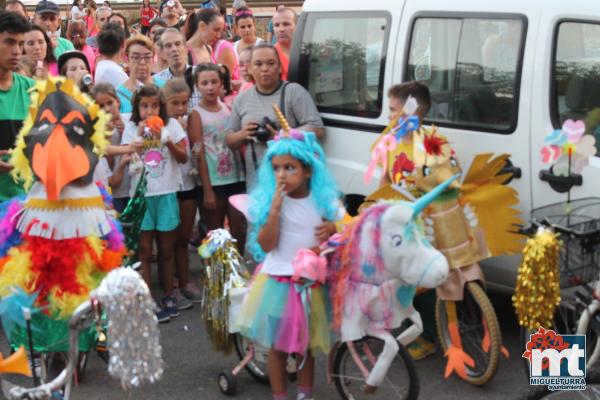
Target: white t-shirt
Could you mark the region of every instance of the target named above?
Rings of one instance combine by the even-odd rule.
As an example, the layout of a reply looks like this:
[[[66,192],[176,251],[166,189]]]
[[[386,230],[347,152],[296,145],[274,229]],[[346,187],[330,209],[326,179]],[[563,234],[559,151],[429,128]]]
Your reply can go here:
[[[119,187],[115,188],[113,191],[113,198],[129,198],[130,184],[131,179],[129,173],[129,168],[126,167],[124,171],[123,178]],[[121,137],[116,129],[111,136],[110,139],[111,144],[116,145],[124,144],[122,142],[124,135]],[[114,156],[113,174],[117,170],[122,156]],[[126,126],[130,119],[131,114],[127,113],[122,113],[121,117],[124,124]]]
[[[71,20],[75,21],[82,20],[83,20],[84,14],[85,13],[81,10],[80,10],[78,6],[73,6],[71,10]]]
[[[111,60],[103,60],[97,63],[96,67],[94,80],[95,84],[103,83],[107,83],[114,87],[115,89],[122,84],[128,79],[128,76],[120,65],[115,62]]]
[[[110,168],[107,160],[105,157],[101,157],[98,162],[94,170],[93,177],[93,181],[96,182],[100,181],[104,186],[108,190],[110,190],[109,182],[109,178],[112,176],[112,172]]]
[[[280,214],[278,242],[274,249],[267,254],[262,268],[261,272],[277,276],[293,276],[293,271],[292,262],[298,251],[303,248],[311,248],[319,245],[315,235],[315,228],[324,222],[311,195],[307,197],[299,199],[291,198],[287,196],[284,198]]]
[[[141,157],[142,161],[148,170],[146,197],[155,196],[177,192],[181,190],[182,186],[182,178],[178,163],[172,155],[167,146],[163,145],[145,150]],[[177,120],[170,118],[165,128],[171,141],[176,144],[188,137]],[[132,121],[126,123],[122,141],[123,144],[129,144],[137,138],[137,127]],[[130,195],[133,195],[141,174],[131,176]]]

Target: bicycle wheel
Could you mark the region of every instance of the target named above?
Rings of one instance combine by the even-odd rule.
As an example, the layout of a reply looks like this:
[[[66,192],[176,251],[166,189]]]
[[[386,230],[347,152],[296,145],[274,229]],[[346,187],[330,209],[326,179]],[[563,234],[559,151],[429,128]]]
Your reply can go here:
[[[600,308],[599,310],[595,304],[589,311],[583,313],[579,319],[577,330],[577,334],[586,334],[586,344],[587,360],[586,367],[588,371],[598,365],[597,361],[600,357],[600,332]]]
[[[493,378],[497,371],[502,341],[499,324],[494,309],[485,292],[477,282],[467,282],[463,301],[453,302],[442,301],[438,298],[436,305],[436,321],[438,338],[445,354],[451,342],[448,327],[448,319],[446,303],[451,303],[455,306],[459,332],[461,336],[463,350],[475,361],[474,368],[466,367],[467,376],[466,381],[477,386],[485,384]],[[482,345],[485,333],[484,320],[489,333],[490,345],[489,352],[485,352]]]
[[[253,344],[239,333],[234,333],[234,341],[236,352],[240,360],[244,358],[248,352],[251,346],[254,346],[255,353],[253,358],[245,365],[245,369],[249,372],[252,377],[259,382],[265,384],[269,384],[269,380],[267,372],[267,350]]]
[[[374,394],[363,394],[362,387],[366,381],[359,367],[354,360],[346,342],[338,347],[334,358],[333,373],[333,379],[337,390],[342,399],[347,400],[370,399],[383,399],[387,400],[398,399],[408,400],[417,399],[419,392],[419,382],[417,373],[414,363],[405,348],[400,344],[398,352],[388,371],[383,385],[377,388]],[[358,341],[352,342],[359,356],[365,365],[371,367],[383,349],[383,341],[373,337],[366,337]]]

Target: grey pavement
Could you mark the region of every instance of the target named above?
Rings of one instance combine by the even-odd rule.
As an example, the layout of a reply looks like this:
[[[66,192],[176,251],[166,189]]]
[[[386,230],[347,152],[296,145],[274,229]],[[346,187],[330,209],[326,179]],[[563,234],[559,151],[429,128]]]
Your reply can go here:
[[[217,387],[217,375],[221,370],[234,368],[238,360],[235,355],[225,356],[212,350],[200,316],[200,308],[196,307],[181,312],[181,316],[168,323],[160,325],[161,340],[165,365],[164,377],[159,383],[124,392],[117,381],[108,375],[106,365],[96,354],[92,352],[83,380],[75,389],[71,397],[75,400],[134,399],[156,400],[186,399],[227,399]],[[492,381],[482,387],[473,387],[454,376],[444,380],[445,359],[440,351],[425,360],[416,363],[420,380],[420,398],[430,400],[487,399],[512,399],[527,391],[529,387],[521,359],[522,350],[519,345],[518,328],[509,296],[490,294],[499,317],[504,343],[510,353],[510,358],[501,360],[497,375]],[[271,399],[268,387],[256,381],[244,370],[238,377],[238,392],[235,399]],[[326,358],[320,358],[317,365],[315,400],[339,399],[334,387],[326,383]],[[198,278],[201,268],[197,256],[192,256],[192,275]],[[3,336],[0,340],[0,348],[5,355],[8,347]],[[290,393],[296,393],[292,383]]]

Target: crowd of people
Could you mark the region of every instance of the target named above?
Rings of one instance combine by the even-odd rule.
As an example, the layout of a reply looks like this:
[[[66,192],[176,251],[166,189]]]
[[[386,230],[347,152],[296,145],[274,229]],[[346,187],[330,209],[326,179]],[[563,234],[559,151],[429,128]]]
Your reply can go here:
[[[112,117],[110,123],[112,150],[96,169],[96,179],[111,189],[115,210],[123,212],[141,174],[140,163],[149,170],[146,197],[147,209],[142,225],[139,253],[144,278],[150,283],[150,263],[157,257],[163,293],[157,317],[163,323],[201,300],[201,291],[189,279],[188,244],[191,238],[197,212],[208,231],[227,225],[237,241],[241,253],[245,248],[247,227],[244,216],[229,204],[228,197],[251,190],[255,184],[257,167],[264,156],[267,141],[273,138],[279,128],[272,106],[278,103],[293,127],[314,131],[320,138],[324,133],[323,123],[309,94],[300,85],[286,81],[289,50],[297,16],[291,8],[279,7],[272,19],[277,44],[273,45],[257,37],[255,16],[243,1],[235,1],[232,21],[211,2],[204,2],[199,9],[186,10],[178,0],[164,0],[156,7],[147,0],[140,7],[140,30],[130,29],[126,18],[111,9],[109,1],[98,6],[93,0],[73,2],[66,25],[61,23],[60,7],[52,1],[39,1],[31,19],[20,0],[9,0],[3,13],[0,34],[4,36],[0,80],[0,100],[3,114],[0,124],[6,127],[0,139],[1,162],[0,179],[8,185],[2,188],[2,201],[20,191],[8,176],[7,157],[27,111],[29,90],[37,81],[60,75],[71,79]],[[152,155],[138,153],[141,138],[153,138],[164,144]],[[165,130],[149,126],[146,121],[157,115],[164,121]]]
[[[107,0],[100,7],[92,0],[74,0],[66,26],[62,24],[58,4],[45,0],[38,3],[31,21],[20,0],[8,0],[0,15],[0,202],[24,193],[22,187],[10,177],[9,155],[28,111],[30,89],[40,80],[61,75],[72,80],[110,115],[111,147],[94,172],[94,180],[111,189],[115,211],[123,212],[144,173],[147,180],[145,196],[146,207],[139,242],[139,257],[143,279],[151,283],[151,264],[156,258],[162,291],[156,316],[160,322],[168,321],[202,300],[201,291],[190,279],[188,249],[197,215],[207,230],[228,226],[241,254],[248,251],[265,265],[251,292],[259,307],[247,305],[245,332],[252,340],[271,338],[268,370],[274,398],[287,398],[285,366],[288,346],[279,347],[277,340],[290,327],[282,316],[291,295],[290,267],[298,246],[313,248],[337,230],[334,223],[343,213],[333,179],[327,170],[319,140],[325,136],[325,128],[310,94],[299,84],[287,81],[289,57],[297,16],[293,9],[278,6],[269,25],[274,42],[257,37],[255,15],[242,0],[234,0],[232,18],[208,0],[197,9],[187,11],[178,0],[162,0],[157,8],[148,0],[142,1],[138,31],[123,15],[112,10]],[[298,400],[312,397],[314,359],[308,349],[328,349],[328,326],[320,325],[304,352],[306,358],[299,376]],[[391,118],[395,118],[409,96],[417,97],[425,115],[429,102],[427,87],[410,85],[391,88]],[[254,219],[248,228],[245,216],[229,203],[230,196],[251,192]],[[278,105],[297,137],[282,141],[273,105]],[[324,307],[313,312],[310,318],[324,318]],[[282,318],[271,327],[273,316]]]

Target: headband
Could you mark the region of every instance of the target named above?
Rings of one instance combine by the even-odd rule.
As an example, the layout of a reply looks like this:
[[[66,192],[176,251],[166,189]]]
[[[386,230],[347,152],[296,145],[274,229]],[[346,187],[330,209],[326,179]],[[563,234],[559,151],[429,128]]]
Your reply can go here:
[[[250,10],[244,10],[236,12],[235,17],[248,16],[252,17],[253,16],[253,12]]]

